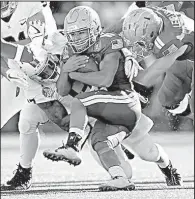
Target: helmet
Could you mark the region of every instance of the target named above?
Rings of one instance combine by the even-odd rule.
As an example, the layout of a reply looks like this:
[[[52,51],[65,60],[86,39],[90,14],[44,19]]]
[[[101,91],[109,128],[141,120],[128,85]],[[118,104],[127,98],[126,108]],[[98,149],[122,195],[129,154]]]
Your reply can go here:
[[[135,44],[139,44],[146,51],[151,50],[153,47],[154,40],[155,40],[162,28],[163,24],[163,22],[161,18],[154,12],[151,9],[147,8],[139,8],[135,10],[134,10],[128,14],[124,20],[123,24],[122,33],[124,40],[128,46],[132,46]]]
[[[2,19],[8,17],[12,14],[13,14],[13,13],[17,7],[18,2],[3,1],[1,1],[1,17]]]
[[[49,53],[45,55],[45,57],[44,61],[41,61],[41,62],[35,59],[31,64],[34,68],[34,72],[30,75],[29,75],[31,79],[35,80],[35,81],[48,83],[53,82],[57,82],[57,81],[59,77],[60,71],[60,66],[59,68],[60,62],[59,58],[57,55],[53,55]]]
[[[96,11],[91,8],[87,6],[78,6],[70,10],[65,19],[64,24],[64,33],[67,38],[69,44],[72,48],[75,54],[76,53],[80,53],[85,51],[96,42],[97,39],[101,32],[101,24],[100,19]]]

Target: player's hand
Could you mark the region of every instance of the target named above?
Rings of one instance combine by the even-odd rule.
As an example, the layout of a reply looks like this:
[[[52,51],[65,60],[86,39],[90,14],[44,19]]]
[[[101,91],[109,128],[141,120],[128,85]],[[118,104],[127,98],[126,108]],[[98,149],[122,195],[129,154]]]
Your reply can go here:
[[[125,73],[130,83],[132,80],[132,79],[138,75],[139,70],[143,70],[143,69],[135,59],[135,58],[132,57],[132,53],[126,48],[123,48],[122,51],[125,57]]]
[[[78,70],[80,68],[81,68],[85,67],[87,62],[88,62],[89,58],[89,57],[82,55],[84,56],[77,56],[75,55],[71,57],[66,61],[67,62],[63,64],[61,68],[62,70],[62,72],[72,72]]]
[[[7,78],[7,79],[16,85],[21,88],[28,89],[29,84],[28,83],[28,76],[22,71],[14,69],[10,69],[6,72]]]

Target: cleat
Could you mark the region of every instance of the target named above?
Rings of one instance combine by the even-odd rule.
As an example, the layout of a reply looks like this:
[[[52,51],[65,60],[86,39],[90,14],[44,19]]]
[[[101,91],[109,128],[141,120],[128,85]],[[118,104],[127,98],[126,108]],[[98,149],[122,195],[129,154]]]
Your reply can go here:
[[[68,139],[67,144],[60,147],[54,150],[47,150],[43,152],[43,154],[45,157],[50,159],[54,161],[64,161],[76,166],[80,164],[81,163],[81,159],[79,156],[79,146],[78,148],[79,143],[82,138],[80,136],[75,133],[71,132],[69,135]]]
[[[108,182],[99,186],[99,190],[102,191],[114,191],[123,190],[127,191],[128,189],[128,191],[136,189],[135,188],[135,187],[134,183],[131,182],[127,179],[123,177],[117,177]]]
[[[173,168],[171,161],[170,161],[168,166],[165,168],[161,168],[159,167],[162,172],[165,176],[165,178],[167,186],[182,186],[182,180],[180,174],[178,173],[176,168]]]
[[[54,161],[63,161],[68,162],[68,163],[76,166],[80,164],[81,162],[81,160],[79,156],[78,157],[78,152],[74,150],[74,149],[70,147],[62,146],[57,149],[53,150],[47,150],[43,152],[43,154],[46,158],[51,160]]]
[[[30,188],[32,183],[31,184],[32,172],[32,168],[26,169],[20,166],[22,165],[19,164],[17,169],[16,170],[15,174],[12,179],[6,182],[6,184],[1,185],[1,191],[12,190],[26,190]]]

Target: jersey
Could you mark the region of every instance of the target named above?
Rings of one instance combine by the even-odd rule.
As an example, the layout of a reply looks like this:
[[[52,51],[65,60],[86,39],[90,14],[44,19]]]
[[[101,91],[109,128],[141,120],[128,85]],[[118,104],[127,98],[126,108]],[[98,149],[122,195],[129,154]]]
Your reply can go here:
[[[111,33],[107,33],[105,34],[103,33],[96,42],[95,44],[88,49],[87,54],[86,52],[82,53],[82,55],[86,55],[93,58],[94,60],[98,65],[98,67],[100,63],[104,58],[107,54],[117,51],[120,51],[124,46],[123,40],[122,39],[119,35]],[[123,55],[121,53],[118,69],[115,75],[114,80],[112,84],[108,89],[108,90],[125,89],[130,90],[131,88],[131,86],[128,79],[125,74],[124,67],[124,62],[125,60]],[[67,59],[73,55],[74,55],[74,53],[69,45],[67,45],[64,49],[64,50],[62,57],[62,61],[63,59],[65,63]]]
[[[163,1],[159,2],[159,3],[158,7],[162,7],[163,8],[174,12],[175,11],[183,13],[188,17],[192,18],[193,20],[194,18],[194,2],[190,1]]]
[[[106,34],[102,34],[98,40],[93,46],[92,49],[91,47],[87,53],[88,54],[98,63],[98,66],[100,63],[104,58],[107,54],[112,53],[117,51],[121,52],[121,49],[124,47],[124,43],[122,38],[118,35],[113,33],[104,33]],[[132,87],[127,77],[126,76],[124,67],[125,59],[122,53],[121,54],[121,56],[119,60],[119,63],[117,71],[114,77],[114,79],[112,85],[108,88],[108,91],[121,90],[130,90],[133,88]]]
[[[186,60],[184,59],[194,60],[194,21],[183,14],[182,14],[178,12],[173,12],[165,9],[154,7],[156,8],[151,8],[158,16],[162,18],[163,22],[163,27],[159,35],[156,39],[154,43],[153,53],[155,54],[157,58],[161,58],[162,57],[170,54],[174,52],[179,48],[185,44],[188,44],[188,47],[185,53],[180,58],[180,60]]]
[[[43,4],[40,2],[18,2],[18,3],[17,7],[15,11],[12,15],[9,21],[7,22],[1,19],[1,38],[8,42],[16,42],[28,38],[27,29],[27,19],[41,11],[43,8]]]

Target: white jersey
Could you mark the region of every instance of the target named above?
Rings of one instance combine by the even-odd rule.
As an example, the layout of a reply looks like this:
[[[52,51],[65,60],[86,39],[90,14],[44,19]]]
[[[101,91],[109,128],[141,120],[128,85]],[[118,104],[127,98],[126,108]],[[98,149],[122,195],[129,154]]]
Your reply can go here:
[[[60,100],[62,97],[58,95],[56,87],[56,82],[40,82],[42,81],[37,82],[36,80],[29,79],[29,89],[24,91],[25,95],[25,96],[28,100],[29,101],[36,103],[41,103],[53,100]],[[66,41],[65,37],[60,33],[57,30],[55,33],[51,35],[50,39],[47,40],[43,43],[46,43],[46,45],[42,47],[49,53],[54,54],[62,54],[64,48],[66,43],[65,41]],[[31,76],[31,71],[33,74],[34,67],[31,65],[27,63],[22,63],[24,64],[20,64],[20,68],[29,76]]]
[[[23,39],[28,38],[27,31],[27,20],[31,17],[39,12],[43,9],[43,6],[41,2],[18,2],[18,3],[17,7],[15,11],[8,22],[6,22],[1,19],[1,38],[5,39],[7,41],[12,42],[16,42]]]
[[[15,42],[28,38],[27,29],[27,21],[28,19],[41,11],[42,11],[43,14],[45,18],[46,28],[46,34],[50,35],[54,32],[57,31],[57,27],[50,8],[48,3],[43,6],[43,3],[39,2],[18,2],[18,3],[17,7],[15,11],[8,22],[6,22],[1,19],[1,38],[2,38],[9,42]]]

